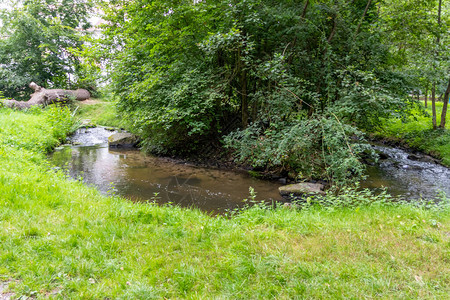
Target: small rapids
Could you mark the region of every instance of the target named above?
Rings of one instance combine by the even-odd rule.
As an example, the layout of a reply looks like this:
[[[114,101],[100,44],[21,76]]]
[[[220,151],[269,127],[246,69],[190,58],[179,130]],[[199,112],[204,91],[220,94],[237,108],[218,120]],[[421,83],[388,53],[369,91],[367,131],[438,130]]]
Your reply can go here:
[[[434,162],[432,158],[422,155],[415,155],[397,148],[375,145],[374,149],[381,154],[378,164],[372,166],[368,166],[367,172],[368,178],[362,183],[362,187],[375,188],[386,187],[391,194],[397,196],[410,200],[419,199],[435,199],[443,192],[450,197],[450,169]]]
[[[71,177],[80,178],[88,184],[94,185],[101,191],[108,194],[117,194],[134,201],[155,201],[159,203],[171,203],[187,207],[196,207],[209,212],[222,213],[244,205],[243,199],[249,199],[249,188],[252,187],[256,193],[256,201],[265,200],[269,203],[283,200],[278,191],[280,183],[256,179],[243,172],[201,167],[170,159],[145,155],[136,149],[108,149],[108,137],[116,132],[101,127],[93,128],[79,129],[68,141],[72,144],[57,149],[50,158],[53,164],[67,170]],[[360,186],[377,190],[385,186],[390,194],[411,200],[423,198],[434,199],[443,191],[450,196],[450,169],[435,163],[427,157],[414,155],[399,149],[382,146],[374,146],[375,150],[383,154],[378,163],[368,167],[366,180]]]
[[[103,127],[96,127],[92,128],[81,128],[76,131],[75,134],[68,138],[68,142],[72,144],[72,145],[85,147],[94,146],[108,146],[108,137],[117,132],[113,130],[108,130]]]

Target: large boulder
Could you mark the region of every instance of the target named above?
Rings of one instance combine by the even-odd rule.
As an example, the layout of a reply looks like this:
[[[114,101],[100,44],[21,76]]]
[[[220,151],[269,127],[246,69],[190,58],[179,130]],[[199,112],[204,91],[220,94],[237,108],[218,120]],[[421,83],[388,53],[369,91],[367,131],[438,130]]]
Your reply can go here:
[[[112,135],[108,138],[108,141],[109,147],[115,148],[119,148],[123,147],[125,148],[136,147],[139,141],[139,138],[135,135],[130,133],[124,132],[120,132],[122,133],[116,133]]]
[[[288,197],[292,195],[294,196],[313,195],[323,195],[325,194],[324,189],[324,185],[319,183],[315,183],[301,182],[303,183],[299,183],[287,185],[279,187],[279,191],[282,196]]]

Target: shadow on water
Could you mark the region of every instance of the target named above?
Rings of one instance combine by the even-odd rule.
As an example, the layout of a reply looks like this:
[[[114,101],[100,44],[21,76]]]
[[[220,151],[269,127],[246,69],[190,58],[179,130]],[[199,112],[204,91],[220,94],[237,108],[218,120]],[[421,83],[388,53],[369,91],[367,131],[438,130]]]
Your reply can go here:
[[[187,207],[196,207],[205,211],[221,213],[244,205],[243,199],[249,198],[249,187],[253,187],[257,194],[256,200],[283,201],[278,192],[279,184],[253,178],[245,172],[240,172],[200,167],[164,158],[145,155],[137,150],[128,150],[109,149],[107,143],[107,137],[113,133],[100,128],[81,129],[71,139],[71,143],[76,146],[68,146],[54,152],[50,158],[53,164],[67,169],[71,177],[76,178],[82,177],[84,182],[95,186],[104,193],[114,193],[135,201],[155,200],[159,203],[171,203]],[[92,134],[96,137],[88,137]]]
[[[253,187],[257,194],[256,200],[283,201],[278,192],[279,183],[260,180],[251,177],[245,172],[240,172],[200,167],[169,159],[145,155],[137,150],[120,150],[108,148],[107,139],[113,132],[100,128],[80,129],[69,141],[74,145],[64,147],[54,152],[50,158],[53,164],[65,168],[73,178],[82,178],[84,182],[95,186],[104,193],[114,193],[135,201],[155,200],[159,203],[171,203],[187,207],[196,207],[209,212],[221,213],[244,205],[243,199],[249,198],[249,187]],[[368,178],[362,183],[362,187],[377,189],[385,186],[391,194],[410,199],[434,198],[441,190],[450,196],[450,169],[433,163],[409,159],[410,154],[399,149],[379,146],[374,146],[377,151],[386,154],[379,164],[368,167]]]

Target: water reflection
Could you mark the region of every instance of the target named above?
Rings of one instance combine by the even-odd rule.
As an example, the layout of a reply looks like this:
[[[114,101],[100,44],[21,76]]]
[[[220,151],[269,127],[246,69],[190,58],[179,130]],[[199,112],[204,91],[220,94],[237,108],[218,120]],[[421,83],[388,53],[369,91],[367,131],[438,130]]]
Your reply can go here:
[[[82,177],[84,182],[95,185],[98,189],[105,193],[113,191],[132,200],[141,201],[156,198],[159,203],[172,203],[187,207],[197,207],[207,211],[223,212],[243,205],[243,199],[249,197],[249,186],[253,187],[257,193],[256,200],[282,201],[278,191],[279,184],[260,180],[251,177],[245,172],[237,172],[199,167],[164,158],[147,156],[136,150],[121,150],[109,149],[106,142],[109,132],[100,133],[106,135],[106,139],[98,137],[100,131],[96,128],[94,132],[78,133],[72,140],[80,141],[78,135],[95,134],[101,143],[89,146],[73,146],[57,151],[52,155],[51,160],[57,166],[65,167],[73,178]]]
[[[194,206],[206,211],[223,212],[243,205],[243,199],[249,197],[249,186],[253,187],[257,193],[256,200],[283,201],[278,192],[279,184],[260,180],[251,177],[246,173],[198,167],[169,159],[147,156],[136,150],[112,150],[107,147],[107,137],[113,133],[102,128],[80,129],[70,140],[76,146],[69,146],[55,152],[50,159],[55,165],[66,168],[72,178],[82,177],[84,182],[94,185],[104,193],[113,192],[133,200],[143,201],[156,199],[160,203],[173,203],[188,207]],[[389,192],[394,195],[399,195],[409,199],[426,198],[435,198],[440,190],[450,196],[450,169],[432,163],[408,159],[408,153],[399,149],[376,146],[376,150],[386,154],[387,159],[380,160],[378,165],[368,167],[368,177],[361,186],[376,189],[387,186]]]

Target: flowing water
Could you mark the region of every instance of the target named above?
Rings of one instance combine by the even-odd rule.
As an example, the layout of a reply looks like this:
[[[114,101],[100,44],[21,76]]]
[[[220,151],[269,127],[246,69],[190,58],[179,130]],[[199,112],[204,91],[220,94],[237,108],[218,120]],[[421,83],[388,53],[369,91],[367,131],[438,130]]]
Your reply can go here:
[[[138,150],[128,149],[108,149],[107,137],[114,133],[101,128],[79,129],[70,141],[74,146],[59,147],[50,158],[55,165],[66,169],[73,178],[82,178],[84,182],[95,186],[104,193],[114,193],[135,201],[155,200],[159,203],[172,203],[187,207],[194,206],[210,212],[223,213],[228,210],[243,206],[245,198],[249,199],[249,186],[256,191],[256,200],[283,201],[277,190],[280,184],[257,179],[250,176],[245,172],[241,172],[201,167],[170,159],[145,155]]]
[[[375,150],[383,154],[384,158],[379,160],[378,164],[372,166],[368,166],[367,171],[368,178],[362,183],[362,187],[374,188],[387,187],[390,194],[403,197],[403,198],[412,200],[421,198],[426,199],[435,199],[443,192],[450,197],[450,169],[438,164],[434,163],[430,157],[419,155],[413,155],[401,149],[377,145],[374,145]],[[421,161],[416,159],[420,157]]]
[[[70,140],[72,146],[60,147],[49,158],[54,164],[67,170],[72,178],[81,178],[85,182],[95,186],[104,193],[117,194],[136,201],[154,200],[160,203],[171,203],[189,207],[194,206],[206,211],[221,213],[244,205],[243,199],[249,198],[249,186],[256,191],[256,200],[283,201],[278,192],[279,183],[260,180],[253,178],[243,171],[241,172],[200,167],[170,159],[144,155],[136,149],[121,150],[108,148],[107,138],[115,132],[100,128],[79,129]],[[375,146],[376,150],[385,153],[385,158],[378,165],[368,167],[368,179],[361,185],[371,188],[387,187],[390,193],[412,199],[423,198],[434,198],[441,190],[450,195],[450,170],[437,164],[412,160],[408,159],[408,153],[399,149]]]

